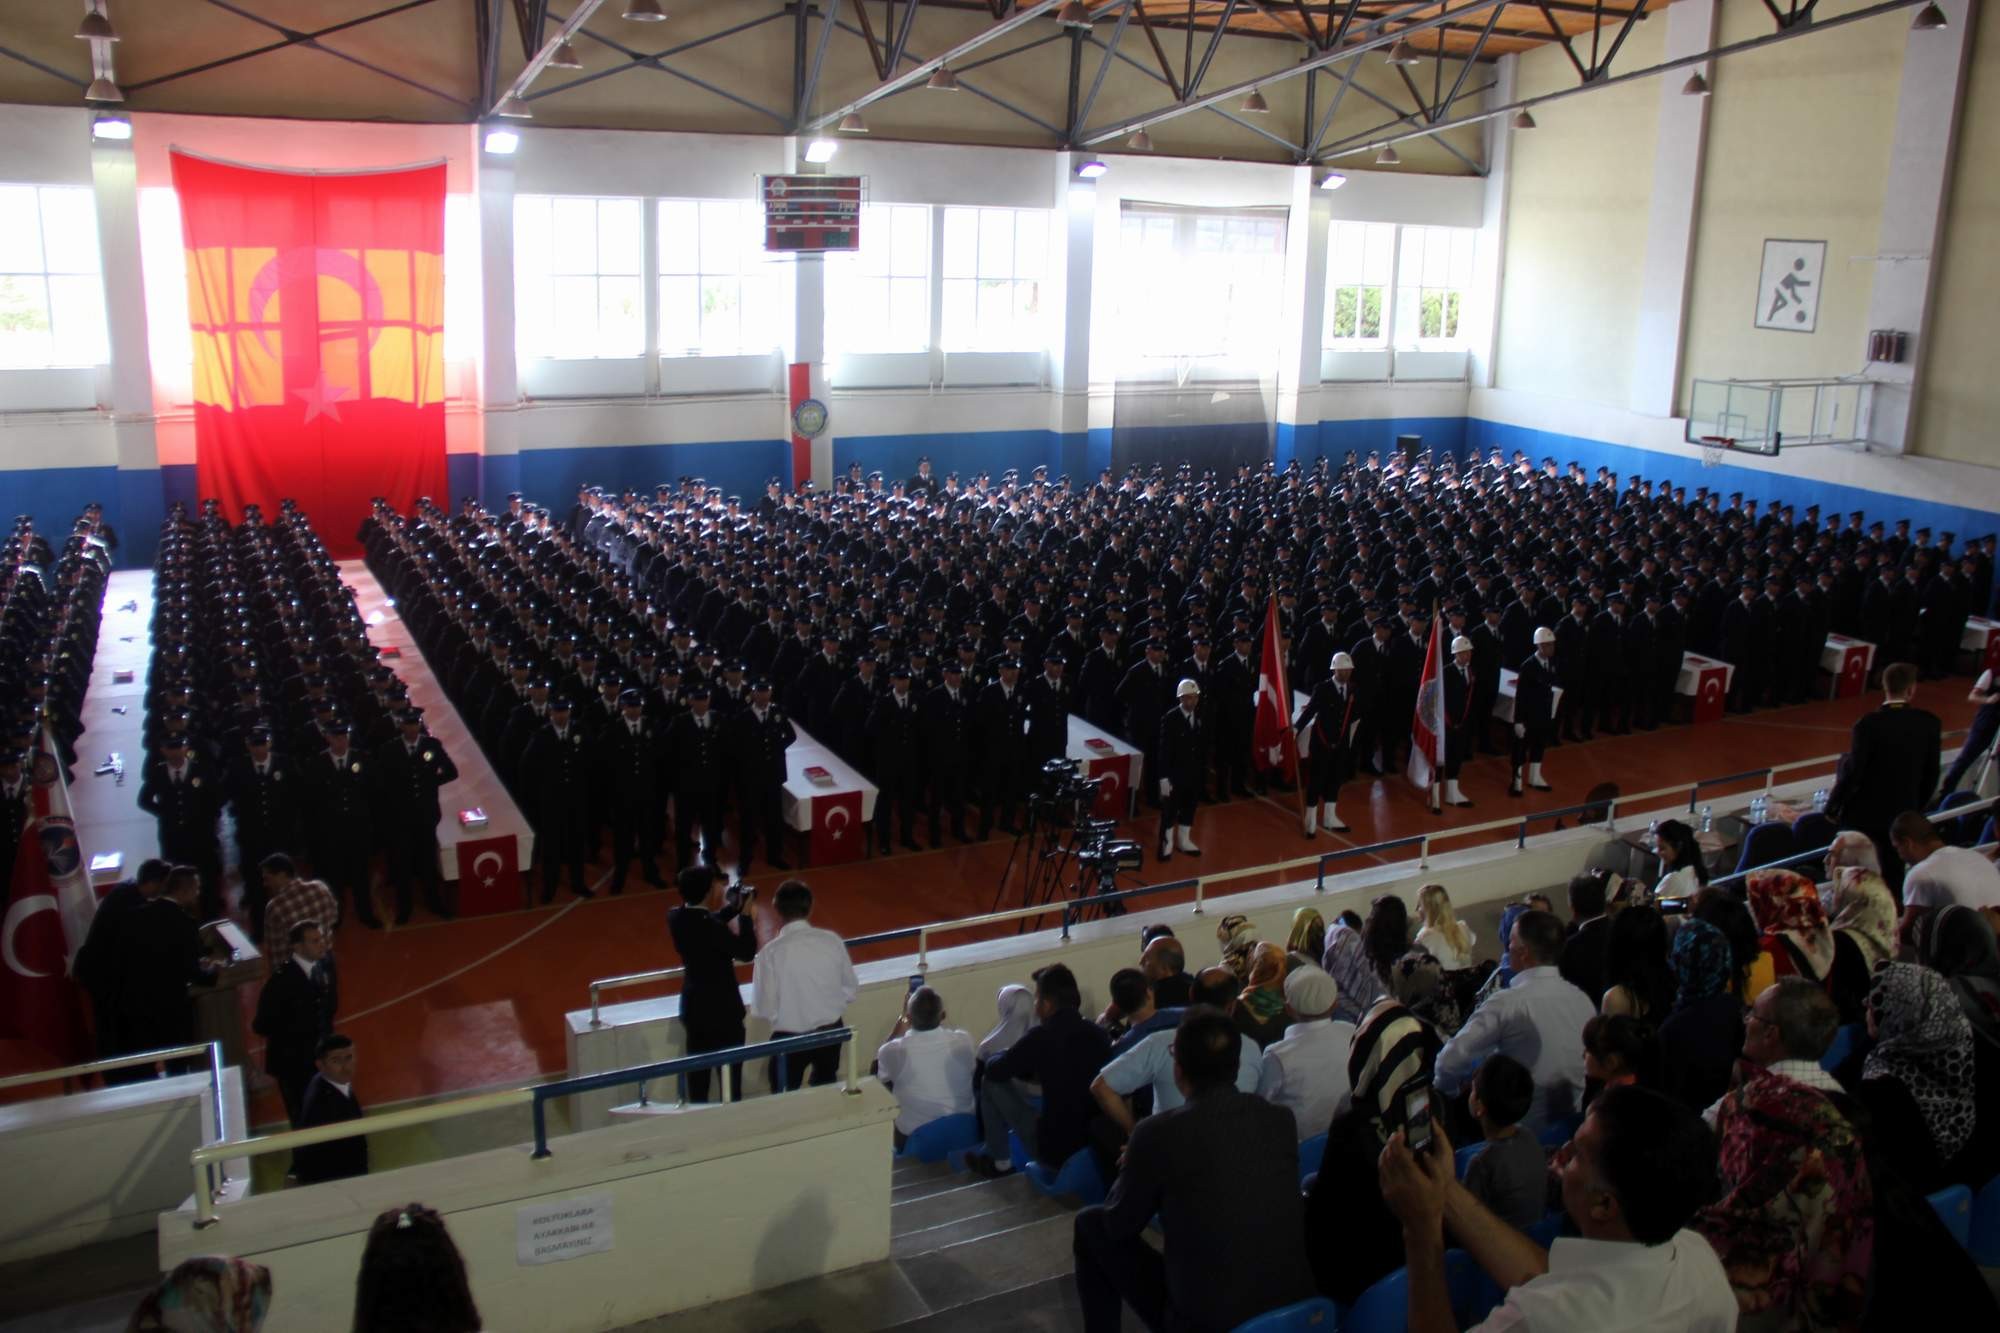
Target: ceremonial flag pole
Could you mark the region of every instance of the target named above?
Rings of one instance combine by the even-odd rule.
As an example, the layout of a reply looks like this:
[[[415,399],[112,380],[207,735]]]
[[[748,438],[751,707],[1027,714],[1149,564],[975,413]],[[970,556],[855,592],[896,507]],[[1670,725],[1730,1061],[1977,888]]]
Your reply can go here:
[[[1445,720],[1440,624],[1434,604],[1429,639],[1413,718],[1410,755],[1405,771],[1412,784],[1425,791],[1430,806],[1434,813],[1441,810],[1438,795],[1438,785],[1444,764]]]
[[[1305,787],[1300,778],[1296,737],[1291,726],[1291,692],[1280,642],[1280,622],[1275,595],[1268,600],[1257,696],[1253,748],[1255,765],[1260,769],[1275,770],[1292,782],[1299,801],[1299,814],[1304,817]]]

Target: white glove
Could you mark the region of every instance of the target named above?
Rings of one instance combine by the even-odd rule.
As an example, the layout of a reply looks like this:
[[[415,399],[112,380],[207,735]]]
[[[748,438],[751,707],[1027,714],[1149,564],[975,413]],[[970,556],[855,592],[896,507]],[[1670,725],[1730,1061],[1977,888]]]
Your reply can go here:
[[[1160,795],[1164,798],[1171,797],[1172,793],[1172,784],[1170,779],[1162,778],[1159,783]]]
[[[1524,724],[1516,722],[1513,726],[1513,734],[1518,738],[1525,738],[1525,728]]]

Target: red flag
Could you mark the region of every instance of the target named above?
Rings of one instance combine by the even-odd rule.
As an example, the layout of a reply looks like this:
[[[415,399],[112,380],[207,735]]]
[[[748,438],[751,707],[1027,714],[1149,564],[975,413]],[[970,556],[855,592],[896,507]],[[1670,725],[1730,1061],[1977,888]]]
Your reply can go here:
[[[84,940],[97,900],[90,884],[86,857],[78,840],[63,776],[45,728],[32,759],[32,806],[12,868],[12,894],[0,926],[0,1031],[39,1049],[55,1064],[72,1063],[87,1056],[82,1010],[84,994],[70,974],[70,964]]]
[[[491,838],[463,841],[457,844],[458,892],[457,913],[467,916],[521,910],[526,901],[517,863],[515,835],[505,834]]]
[[[244,168],[175,152],[171,159],[182,216],[195,361],[197,480],[200,495],[218,497],[231,521],[252,501],[274,517],[281,498],[294,498],[310,514],[336,558],[358,554],[353,533],[378,494],[405,511],[419,495],[442,496],[446,486],[443,337],[443,247],[445,167],[327,175]]]
[[[1443,770],[1446,739],[1442,657],[1441,620],[1434,612],[1413,718],[1410,755],[1405,772],[1412,784],[1427,792],[1439,780]]]
[[[1292,699],[1282,650],[1278,609],[1273,596],[1268,603],[1257,697],[1252,761],[1258,769],[1280,772],[1287,781],[1297,781],[1297,759],[1296,740],[1290,724]]]
[[[866,831],[862,821],[862,794],[858,789],[811,796],[810,861],[815,867],[857,860],[865,853]]]

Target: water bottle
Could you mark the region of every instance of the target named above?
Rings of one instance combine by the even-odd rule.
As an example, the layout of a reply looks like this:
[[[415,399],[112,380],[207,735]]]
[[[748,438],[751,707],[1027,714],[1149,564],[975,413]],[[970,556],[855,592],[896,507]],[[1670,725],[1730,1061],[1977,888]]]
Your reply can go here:
[[[1655,817],[1649,823],[1646,844],[1649,849],[1657,852],[1660,844],[1658,834],[1660,821]]]
[[[1827,788],[1815,789],[1813,796],[1813,808],[1815,812],[1824,812],[1829,796]]]
[[[1767,798],[1760,795],[1752,799],[1750,810],[1751,824],[1759,824],[1765,821],[1767,809]]]
[[[1705,833],[1713,832],[1713,814],[1712,805],[1703,805],[1700,809],[1700,832]]]

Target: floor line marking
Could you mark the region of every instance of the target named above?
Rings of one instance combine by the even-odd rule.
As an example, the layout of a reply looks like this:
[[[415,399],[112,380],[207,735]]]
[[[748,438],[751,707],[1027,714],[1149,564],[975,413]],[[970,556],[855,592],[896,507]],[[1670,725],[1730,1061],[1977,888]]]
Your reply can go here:
[[[562,920],[584,900],[573,899],[564,906],[514,939],[490,951],[486,954],[405,993],[362,1010],[342,1017],[344,1023],[350,1024],[418,996],[483,966]],[[607,874],[600,884],[609,880]]]

